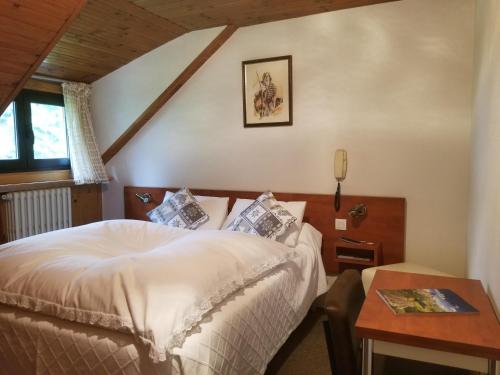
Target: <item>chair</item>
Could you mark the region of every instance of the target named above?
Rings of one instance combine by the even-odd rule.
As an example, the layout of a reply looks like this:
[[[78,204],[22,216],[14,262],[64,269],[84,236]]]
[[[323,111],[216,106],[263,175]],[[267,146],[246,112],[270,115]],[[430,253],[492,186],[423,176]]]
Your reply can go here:
[[[384,270],[404,272],[412,273],[425,274],[453,277],[453,275],[448,274],[432,268],[413,263],[403,262],[399,263],[385,265],[381,266],[373,267],[363,269],[361,273],[361,278],[364,286],[365,294],[369,289],[374,277],[377,270]]]
[[[340,375],[357,375],[361,373],[362,358],[361,345],[361,340],[354,335],[354,326],[365,298],[363,287],[359,273],[354,270],[345,270],[336,280],[327,295],[325,301],[325,310],[329,320],[324,322],[325,335],[333,374]]]
[[[362,355],[361,340],[355,336],[355,324],[365,298],[365,294],[360,275],[357,270],[345,270],[337,279],[327,294],[324,309],[328,319],[323,322],[325,335],[333,375],[360,375],[362,367]],[[377,364],[379,358],[375,356],[374,374],[393,375],[399,375],[403,373],[406,375],[417,374],[462,375],[470,373],[464,370],[394,357],[381,357]]]

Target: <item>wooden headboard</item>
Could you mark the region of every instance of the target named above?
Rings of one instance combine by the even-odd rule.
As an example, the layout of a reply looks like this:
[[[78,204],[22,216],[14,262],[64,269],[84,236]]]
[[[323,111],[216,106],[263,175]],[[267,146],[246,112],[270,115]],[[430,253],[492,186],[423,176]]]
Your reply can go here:
[[[274,193],[276,199],[284,201],[306,201],[307,203],[304,220],[312,225],[323,234],[322,256],[326,271],[330,274],[338,273],[339,267],[334,258],[334,242],[337,237],[344,236],[373,241],[379,241],[383,243],[383,256],[384,264],[390,264],[404,261],[405,237],[406,202],[404,198],[356,196],[342,196],[340,212],[334,212],[334,195],[294,193]],[[166,190],[174,191],[178,188],[138,187],[125,186],[124,191],[125,217],[129,219],[148,220],[146,213],[161,203]],[[229,197],[229,210],[237,198],[256,199],[262,192],[194,189],[189,189],[193,194],[209,196]],[[368,208],[367,213],[363,220],[355,222],[350,218],[347,212],[358,203],[364,203]],[[335,218],[347,219],[347,231],[335,230]],[[152,202],[145,204],[136,197],[136,193],[149,193],[153,196]]]

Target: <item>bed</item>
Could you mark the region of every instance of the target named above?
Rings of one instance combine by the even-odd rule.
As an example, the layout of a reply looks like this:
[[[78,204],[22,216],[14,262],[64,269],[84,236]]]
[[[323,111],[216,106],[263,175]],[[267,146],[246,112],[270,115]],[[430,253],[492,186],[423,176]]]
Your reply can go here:
[[[137,337],[136,332],[106,324],[76,314],[72,319],[62,319],[50,313],[54,306],[43,304],[33,311],[26,310],[26,304],[6,303],[5,296],[0,308],[0,373],[5,374],[186,374],[263,374],[270,360],[307,313],[315,298],[326,291],[326,279],[321,256],[322,234],[308,223],[303,223],[296,246],[293,251],[269,249],[288,254],[279,261],[266,263],[268,268],[229,290],[187,330],[180,345],[172,345],[163,358]],[[98,228],[102,232],[102,226],[129,226],[132,221],[104,222],[74,229],[75,233],[68,237],[74,241],[82,231]],[[202,243],[208,237],[213,237],[212,242],[223,243],[224,239],[215,231],[206,231],[202,234],[195,234]],[[133,287],[125,285],[126,293],[125,304],[138,297],[135,283]],[[27,253],[27,263],[19,262],[8,267],[19,270],[30,265],[31,254]],[[140,312],[134,319],[146,325],[148,318],[147,313]],[[115,279],[104,279],[101,283],[104,295],[108,283],[113,284]],[[157,230],[158,224],[148,224],[148,230]],[[118,297],[111,305],[119,307],[122,302]],[[39,249],[44,249],[43,241],[37,241]],[[223,253],[222,260],[235,253]],[[82,266],[75,271],[78,275],[86,267]],[[133,234],[137,241],[141,241],[140,235]],[[209,277],[220,277],[216,271]],[[178,236],[174,230],[167,235]],[[175,238],[175,245],[183,240]],[[85,265],[86,260],[82,257],[81,264]],[[98,285],[93,288],[101,292]],[[88,246],[100,247],[94,243]],[[255,250],[265,247],[261,244]],[[63,311],[65,318],[69,311]],[[164,328],[160,324],[157,331]],[[161,331],[156,338],[163,336]],[[32,274],[27,279],[33,279]]]

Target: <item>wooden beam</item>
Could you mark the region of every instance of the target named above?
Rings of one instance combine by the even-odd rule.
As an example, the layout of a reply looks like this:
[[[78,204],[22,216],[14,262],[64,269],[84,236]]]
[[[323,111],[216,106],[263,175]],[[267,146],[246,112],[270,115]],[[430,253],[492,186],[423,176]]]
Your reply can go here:
[[[35,72],[38,67],[43,61],[74,20],[78,15],[86,3],[86,0],[76,0],[75,5],[73,9],[57,31],[50,42],[47,43],[45,47],[32,64],[25,72],[17,83],[13,86],[11,91],[4,97],[0,103],[0,115],[4,112],[7,107],[25,85],[28,80]]]
[[[45,92],[58,94],[62,94],[62,89],[61,84],[52,82],[45,81],[37,79],[30,78],[26,83],[24,87],[24,89],[28,89],[32,90]]]
[[[237,26],[229,25],[208,45],[160,95],[132,124],[102,155],[103,162],[106,163],[114,157],[128,142],[174,95],[195,73],[230,37],[237,29]]]

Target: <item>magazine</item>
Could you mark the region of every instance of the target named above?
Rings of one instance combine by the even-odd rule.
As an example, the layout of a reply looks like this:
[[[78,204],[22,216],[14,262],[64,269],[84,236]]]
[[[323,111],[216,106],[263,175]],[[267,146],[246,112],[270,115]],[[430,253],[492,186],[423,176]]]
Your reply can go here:
[[[377,293],[393,312],[398,315],[412,313],[477,313],[478,311],[450,289],[378,289]]]

